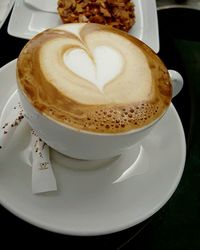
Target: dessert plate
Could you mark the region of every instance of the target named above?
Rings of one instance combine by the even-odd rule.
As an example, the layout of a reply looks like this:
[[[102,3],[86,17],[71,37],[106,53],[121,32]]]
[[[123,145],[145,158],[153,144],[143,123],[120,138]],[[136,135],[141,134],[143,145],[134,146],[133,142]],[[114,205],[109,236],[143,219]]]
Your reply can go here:
[[[62,21],[57,13],[50,13],[38,10],[39,9],[32,8],[28,5],[24,3],[24,0],[16,0],[11,16],[8,27],[8,33],[13,36],[21,38],[30,39],[38,33],[48,28],[55,27],[62,24]],[[148,45],[156,52],[160,51],[159,50],[159,41],[158,28],[157,15],[156,4],[155,0],[133,0],[135,7],[136,22],[132,29],[131,29],[129,33],[144,41]]]
[[[86,170],[72,169],[73,165],[80,164],[81,161],[71,160],[52,150],[51,155],[52,166],[56,177],[58,187],[58,191],[34,195],[31,188],[31,169],[28,164],[26,155],[28,151],[27,147],[30,134],[28,128],[16,130],[11,142],[6,149],[0,149],[0,203],[15,215],[28,222],[39,227],[55,232],[72,235],[98,235],[116,232],[135,225],[145,220],[159,210],[169,199],[177,187],[182,175],[184,168],[186,152],[185,138],[181,122],[172,103],[166,114],[159,122],[148,136],[140,143],[128,149],[121,155],[107,161],[101,162],[98,168],[91,170]],[[2,118],[4,114],[4,108],[12,96],[16,99],[16,79],[15,75],[16,59],[0,69],[0,85],[2,91],[0,93],[0,113]],[[83,164],[89,166],[91,162],[83,161]]]

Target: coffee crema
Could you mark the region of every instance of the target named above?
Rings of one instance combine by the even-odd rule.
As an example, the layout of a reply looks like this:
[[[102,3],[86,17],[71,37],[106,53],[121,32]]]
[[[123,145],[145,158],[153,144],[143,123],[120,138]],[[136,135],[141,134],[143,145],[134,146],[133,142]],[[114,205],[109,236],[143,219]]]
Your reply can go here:
[[[49,118],[67,126],[78,129],[92,132],[109,133],[118,133],[140,128],[149,124],[161,116],[170,104],[172,95],[172,88],[168,71],[163,63],[155,53],[146,45],[139,40],[131,36],[124,32],[105,26],[97,24],[66,24],[56,28],[47,30],[37,35],[26,44],[19,56],[17,63],[17,76],[18,84],[34,107]]]

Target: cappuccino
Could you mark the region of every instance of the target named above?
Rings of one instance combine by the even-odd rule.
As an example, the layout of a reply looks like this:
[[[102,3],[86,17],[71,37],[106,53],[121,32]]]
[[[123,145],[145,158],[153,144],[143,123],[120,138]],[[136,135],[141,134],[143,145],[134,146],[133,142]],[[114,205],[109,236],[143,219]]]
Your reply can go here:
[[[162,115],[168,107],[171,101],[172,93],[172,88],[170,78],[167,69],[159,58],[150,48],[140,41],[124,32],[103,25],[79,23],[80,24],[66,24],[53,29],[47,30],[39,34],[29,41],[20,53],[17,64],[17,74],[18,86],[37,110],[50,119],[58,122],[66,126],[87,131],[101,133],[118,133],[125,132],[146,126],[151,123]]]

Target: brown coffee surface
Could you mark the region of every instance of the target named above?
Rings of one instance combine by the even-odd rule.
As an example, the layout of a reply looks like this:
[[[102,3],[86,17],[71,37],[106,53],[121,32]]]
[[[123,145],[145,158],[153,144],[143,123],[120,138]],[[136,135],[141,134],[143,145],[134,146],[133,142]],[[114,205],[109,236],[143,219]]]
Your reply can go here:
[[[17,75],[18,85],[35,108],[49,118],[67,126],[81,130],[100,133],[118,133],[140,128],[149,124],[161,116],[170,104],[172,95],[172,88],[168,72],[164,64],[154,52],[147,46],[137,39],[124,32],[100,25],[96,24],[79,24],[66,29],[66,25],[44,31],[30,40],[22,50],[17,61]],[[87,52],[93,61],[93,50],[99,46],[108,46],[119,52],[123,59],[123,66],[113,79],[106,83],[102,91],[89,81],[77,75],[68,68],[63,61],[63,57],[66,51],[70,51],[76,48],[80,48]],[[77,67],[80,66],[77,61]]]

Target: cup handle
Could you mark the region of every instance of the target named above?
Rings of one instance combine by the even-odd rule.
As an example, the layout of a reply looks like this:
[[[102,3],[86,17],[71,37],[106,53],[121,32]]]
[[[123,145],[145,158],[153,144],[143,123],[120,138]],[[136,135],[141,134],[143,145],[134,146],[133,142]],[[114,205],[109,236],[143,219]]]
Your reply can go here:
[[[172,70],[168,70],[171,80],[173,89],[172,98],[176,96],[181,90],[183,87],[183,81],[184,83],[182,76],[176,71]]]

